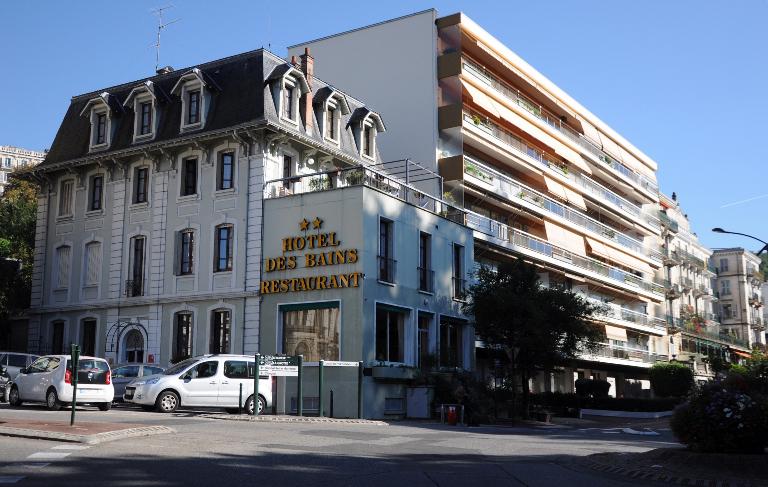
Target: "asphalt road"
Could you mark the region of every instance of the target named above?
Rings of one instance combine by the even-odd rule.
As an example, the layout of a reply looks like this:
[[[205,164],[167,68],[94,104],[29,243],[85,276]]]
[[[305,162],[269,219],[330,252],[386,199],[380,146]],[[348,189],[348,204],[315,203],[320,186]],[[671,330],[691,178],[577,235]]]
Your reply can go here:
[[[181,411],[169,416],[120,407],[107,412],[84,407],[77,411],[78,420],[136,423],[170,426],[176,434],[127,439],[90,446],[0,436],[0,484],[31,486],[107,485],[112,486],[202,486],[226,485],[315,486],[503,486],[636,486],[622,477],[605,476],[579,466],[575,460],[591,453],[614,451],[642,451],[674,444],[664,422],[630,422],[607,420],[549,428],[451,427],[429,423],[399,422],[386,426],[365,424],[244,422],[205,418],[195,411]],[[68,421],[70,411],[49,412],[35,405],[13,410],[4,404],[0,408],[0,419],[9,418]]]

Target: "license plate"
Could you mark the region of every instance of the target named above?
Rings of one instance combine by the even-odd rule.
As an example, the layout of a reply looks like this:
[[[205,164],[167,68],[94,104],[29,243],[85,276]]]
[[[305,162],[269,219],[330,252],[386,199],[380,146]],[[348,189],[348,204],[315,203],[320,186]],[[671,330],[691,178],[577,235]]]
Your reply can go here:
[[[84,389],[78,388],[77,391],[78,394],[89,395],[93,394],[93,393],[97,391],[90,389]]]

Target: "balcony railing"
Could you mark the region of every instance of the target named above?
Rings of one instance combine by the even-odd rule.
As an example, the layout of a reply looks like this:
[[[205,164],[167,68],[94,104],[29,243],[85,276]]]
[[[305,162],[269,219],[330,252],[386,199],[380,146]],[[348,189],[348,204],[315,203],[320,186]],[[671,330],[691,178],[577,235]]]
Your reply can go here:
[[[528,145],[523,140],[482,116],[468,112],[464,112],[464,121],[470,123],[489,135],[510,146],[513,151],[537,164],[552,170],[574,182],[584,190],[612,206],[646,222],[654,229],[660,229],[659,219],[655,216],[642,210],[639,206],[632,203],[584,175],[577,172],[570,171],[566,165],[557,159],[542,152],[538,149]]]
[[[466,279],[454,277],[452,279],[453,299],[460,301],[466,300],[467,292],[467,283]]]
[[[678,317],[667,316],[668,324],[671,328],[704,338],[716,339],[727,343],[749,349],[749,343],[735,335],[729,334],[726,330],[718,329],[720,325],[714,324],[707,325],[702,323],[697,324],[689,321],[687,322]]]
[[[635,172],[599,148],[581,134],[562,122],[558,117],[552,114],[516,89],[506,84],[477,64],[465,58],[463,63],[465,71],[503,95],[513,103],[519,106],[562,133],[585,149],[598,159],[635,184],[654,194],[658,193],[658,187],[657,183],[645,176]]]
[[[673,232],[679,232],[679,226],[677,222],[673,219],[668,216],[665,212],[659,211],[658,215],[662,225],[666,227]]]
[[[693,281],[689,278],[685,277],[681,277],[681,284],[684,290],[688,291],[693,289]]]
[[[466,225],[480,232],[494,237],[510,244],[560,261],[599,275],[610,282],[615,282],[635,287],[659,295],[664,295],[664,287],[624,270],[606,264],[598,260],[575,254],[567,250],[553,245],[542,239],[473,212],[467,212],[466,219]]]
[[[609,344],[601,344],[598,350],[584,355],[592,357],[598,357],[628,360],[651,364],[663,360],[667,360],[667,356],[653,353],[645,349],[641,349],[617,346]]]
[[[701,270],[706,270],[707,266],[705,261],[686,251],[682,249],[678,249],[677,252],[683,262],[687,264],[691,265]]]
[[[125,285],[125,292],[127,297],[135,297],[144,295],[143,288],[143,280],[126,280]]]
[[[547,212],[556,215],[589,231],[594,234],[608,239],[636,253],[647,256],[660,263],[662,261],[660,252],[650,248],[644,248],[641,242],[624,234],[617,230],[581,213],[571,209],[551,198],[519,182],[473,157],[465,156],[465,174],[475,178],[492,187],[497,194],[511,200],[521,200],[541,208]]]
[[[397,261],[393,259],[382,256],[377,256],[378,262],[378,280],[382,282],[389,283],[395,283],[396,265]]]
[[[353,166],[348,168],[272,180],[265,183],[264,188],[264,198],[268,199],[340,188],[362,186],[372,188],[408,203],[444,217],[456,222],[463,223],[464,219],[464,210],[459,208],[392,177],[365,166]]]
[[[421,267],[417,267],[418,282],[419,288],[418,286],[419,291],[430,293],[434,293],[434,271],[426,268]]]
[[[602,307],[603,314],[597,317],[606,317],[634,324],[642,325],[654,328],[660,331],[666,330],[666,320],[628,309],[619,306],[605,303],[598,299],[589,297],[588,300]]]

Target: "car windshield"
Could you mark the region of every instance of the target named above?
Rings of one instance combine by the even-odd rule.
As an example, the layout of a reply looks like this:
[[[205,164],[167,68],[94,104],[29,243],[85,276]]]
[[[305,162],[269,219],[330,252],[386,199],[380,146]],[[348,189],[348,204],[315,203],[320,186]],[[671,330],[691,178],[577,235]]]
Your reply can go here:
[[[186,360],[185,360],[174,365],[163,372],[164,375],[172,375],[177,374],[183,371],[190,366],[199,360],[195,358],[191,358]]]

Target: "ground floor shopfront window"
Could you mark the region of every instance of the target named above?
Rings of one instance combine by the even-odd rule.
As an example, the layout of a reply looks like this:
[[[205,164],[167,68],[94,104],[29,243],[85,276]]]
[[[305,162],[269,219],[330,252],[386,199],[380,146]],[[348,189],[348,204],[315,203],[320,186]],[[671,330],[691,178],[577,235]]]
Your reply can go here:
[[[283,352],[288,355],[302,355],[305,361],[334,360],[339,360],[340,356],[339,340],[340,320],[340,311],[338,301],[329,303],[311,303],[280,306],[282,322]]]

